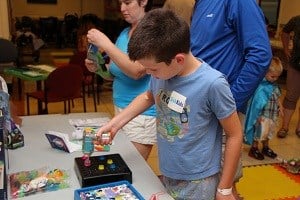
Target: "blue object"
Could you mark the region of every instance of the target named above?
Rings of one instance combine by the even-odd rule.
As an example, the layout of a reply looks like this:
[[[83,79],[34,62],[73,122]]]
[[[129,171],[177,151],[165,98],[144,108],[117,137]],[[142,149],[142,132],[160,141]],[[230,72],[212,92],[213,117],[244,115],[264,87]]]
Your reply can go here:
[[[114,182],[105,184],[88,187],[83,188],[75,190],[74,193],[74,200],[79,200],[86,199],[84,200],[97,199],[113,199],[119,194],[117,194],[109,189],[110,188],[115,187],[122,186],[126,185],[127,189],[126,191],[131,190],[132,194],[136,197],[137,200],[145,200],[139,192],[127,181],[117,181],[119,182]],[[105,192],[102,190],[105,190],[105,188],[108,188]],[[103,195],[105,196],[100,196]]]
[[[263,80],[258,87],[255,92],[253,96],[249,101],[249,102],[246,114],[244,132],[244,143],[249,144],[247,145],[252,145],[253,143],[255,131],[255,125],[257,121],[261,114],[262,110],[268,102],[274,90],[274,84],[271,83],[265,79],[263,79]]]
[[[265,19],[261,9],[254,0],[247,1],[229,0],[196,0],[190,29],[191,31],[191,50],[194,56],[202,59],[214,68],[226,75],[232,92],[237,104],[237,110],[245,113],[247,103],[257,86],[263,78],[269,66],[272,56],[271,48],[266,28]]]
[[[98,47],[92,44],[89,44],[88,51],[92,52],[93,53],[97,53],[98,51]]]
[[[138,79],[138,80],[131,78],[125,74],[123,72],[113,61],[109,68],[110,73],[114,76],[113,83],[113,99],[114,105],[120,108],[124,108],[128,106],[131,101],[137,96],[142,93],[148,90],[149,86],[150,79],[151,75],[146,75]],[[127,26],[120,34],[116,42],[116,47],[122,51],[123,53],[127,54],[128,50],[129,36],[129,29]],[[155,106],[153,105],[143,113],[143,115],[152,116],[156,116]]]

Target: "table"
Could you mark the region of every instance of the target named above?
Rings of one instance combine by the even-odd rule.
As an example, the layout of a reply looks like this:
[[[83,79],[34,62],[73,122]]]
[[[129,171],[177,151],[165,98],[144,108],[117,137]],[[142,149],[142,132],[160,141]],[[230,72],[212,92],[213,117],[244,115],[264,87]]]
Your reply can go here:
[[[51,71],[52,71],[56,68],[54,67],[48,66],[46,70],[45,70],[39,67],[46,66],[48,65],[31,65],[30,67],[26,66],[22,67],[8,67],[4,69],[4,73],[12,76],[18,78],[18,87],[19,97],[21,100],[21,80],[30,81],[36,81],[37,86],[37,90],[41,90],[42,88],[42,83],[40,83],[44,80],[46,80]]]
[[[44,134],[45,133],[50,130],[71,134],[74,129],[69,123],[67,119],[78,119],[97,118],[106,116],[110,116],[105,113],[72,113],[67,115],[61,114],[27,116],[23,117],[23,123],[21,130],[24,135],[25,141],[25,146],[21,148],[13,150],[9,150],[9,173],[13,173],[35,169],[38,169],[44,166],[48,166],[52,168],[57,168],[69,170],[71,175],[70,181],[71,185],[71,188],[50,192],[40,194],[36,194],[22,198],[22,200],[70,200],[74,199],[74,190],[80,188],[80,185],[74,170],[74,158],[83,156],[81,152],[68,153],[51,148]],[[145,199],[149,199],[151,195],[165,190],[160,181],[146,162],[125,135],[121,133],[117,134],[109,152],[94,152],[92,156],[97,155],[119,153],[132,171],[133,185],[141,194]],[[161,200],[173,200],[168,194],[164,194],[158,197]]]
[[[46,80],[48,76],[55,68],[55,67],[47,65],[27,65],[29,66],[19,67],[9,67],[4,69],[4,73],[8,75],[10,75],[17,78],[18,80],[18,92],[19,98],[21,101],[22,91],[21,80],[30,81],[36,81],[36,89],[38,90],[42,90],[42,81]],[[42,102],[38,102],[38,111],[42,111]],[[41,114],[43,113],[38,113]]]

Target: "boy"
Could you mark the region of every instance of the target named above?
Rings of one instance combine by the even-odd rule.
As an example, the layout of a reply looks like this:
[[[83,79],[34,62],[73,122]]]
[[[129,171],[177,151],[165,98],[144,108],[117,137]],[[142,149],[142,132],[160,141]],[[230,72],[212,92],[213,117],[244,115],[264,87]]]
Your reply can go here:
[[[248,106],[246,114],[245,129],[245,143],[252,145],[249,151],[248,155],[258,160],[263,160],[265,155],[271,158],[276,158],[277,154],[273,150],[269,148],[269,141],[272,137],[276,130],[277,125],[276,121],[280,111],[282,112],[282,106],[279,99],[281,94],[280,89],[275,82],[279,77],[282,73],[283,69],[281,61],[278,57],[273,57],[270,66],[264,79],[260,84],[256,90],[253,96],[250,100]],[[259,143],[261,141],[263,147],[261,153],[259,150]]]
[[[242,132],[236,110],[236,106],[228,84],[221,73],[213,69],[206,63],[194,57],[190,50],[190,34],[188,24],[169,10],[163,9],[154,9],[145,15],[133,33],[129,43],[128,50],[130,59],[137,61],[144,66],[148,74],[152,74],[149,90],[140,95],[122,112],[116,116],[106,125],[99,129],[98,136],[105,132],[110,132],[112,139],[119,129],[136,116],[155,103],[157,111],[157,140],[160,168],[163,175],[163,182],[168,193],[175,199],[234,199],[232,192],[232,184],[241,149],[242,139]],[[223,127],[227,135],[224,166],[221,177],[219,173],[220,169],[222,128]]]

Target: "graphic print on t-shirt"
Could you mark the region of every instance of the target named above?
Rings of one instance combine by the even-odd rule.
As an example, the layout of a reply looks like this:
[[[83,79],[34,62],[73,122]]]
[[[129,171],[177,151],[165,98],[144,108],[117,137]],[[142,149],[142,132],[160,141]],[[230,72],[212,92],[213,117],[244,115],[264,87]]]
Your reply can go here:
[[[156,98],[157,98],[157,129],[158,133],[161,137],[165,138],[169,141],[174,141],[176,137],[179,138],[183,138],[184,136],[188,131],[188,120],[189,106],[185,105],[182,112],[177,112],[173,110],[168,106],[170,99],[170,97],[173,91],[166,91],[160,90]]]

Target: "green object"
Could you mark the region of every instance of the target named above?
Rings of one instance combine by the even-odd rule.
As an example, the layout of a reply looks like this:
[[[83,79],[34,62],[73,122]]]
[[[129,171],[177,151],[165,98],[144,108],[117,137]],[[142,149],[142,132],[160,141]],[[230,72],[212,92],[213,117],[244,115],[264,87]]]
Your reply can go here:
[[[97,52],[96,55],[96,59],[97,69],[95,73],[101,76],[102,78],[107,79],[111,79],[112,75],[111,74],[107,69],[105,65],[105,61],[101,53],[99,52]]]
[[[9,67],[4,69],[4,73],[7,75],[11,75],[15,77],[19,78],[23,80],[30,81],[39,81],[46,80],[49,74],[50,73],[45,71],[34,69],[26,69],[26,67]],[[32,72],[32,74],[29,73]]]

